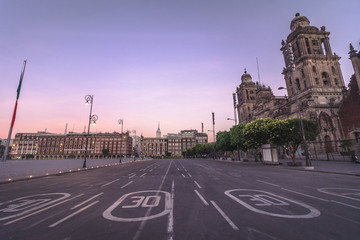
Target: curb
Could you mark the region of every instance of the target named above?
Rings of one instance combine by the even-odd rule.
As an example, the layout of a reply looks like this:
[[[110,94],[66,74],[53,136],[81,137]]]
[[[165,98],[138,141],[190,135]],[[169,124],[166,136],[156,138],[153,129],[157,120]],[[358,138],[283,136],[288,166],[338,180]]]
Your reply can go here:
[[[8,181],[0,181],[0,185],[2,184],[15,183],[13,182],[25,181],[34,179],[38,179],[47,177],[52,176],[61,176],[66,174],[77,173],[86,171],[90,170],[94,170],[107,167],[116,166],[125,164],[129,164],[134,162],[143,161],[149,161],[154,159],[145,159],[147,160],[129,161],[130,162],[117,163],[101,165],[101,166],[83,168],[79,168],[76,170],[59,171],[60,172],[55,173],[42,175],[34,176],[31,175],[27,177],[21,177],[14,179],[9,178]]]

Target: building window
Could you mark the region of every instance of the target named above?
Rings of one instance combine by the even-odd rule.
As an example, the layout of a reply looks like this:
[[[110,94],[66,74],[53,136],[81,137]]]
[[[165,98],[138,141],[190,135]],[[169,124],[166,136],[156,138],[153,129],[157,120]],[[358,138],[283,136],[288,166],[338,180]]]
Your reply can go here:
[[[319,79],[317,78],[315,78],[315,82],[318,86],[319,82]]]
[[[311,54],[310,44],[309,43],[309,39],[307,38],[305,38],[307,50],[308,54]]]
[[[318,41],[316,40],[312,40],[312,45],[314,46],[318,46]]]
[[[334,67],[333,66],[331,67],[332,73],[332,74],[336,74],[336,71]]]
[[[338,79],[336,77],[334,80],[335,85],[338,86],[339,84]]]
[[[299,91],[300,89],[301,91],[300,80],[299,79],[296,79],[296,85]]]
[[[322,75],[322,79],[325,86],[330,85],[330,81],[329,76],[327,72],[323,72]]]
[[[316,66],[314,66],[312,67],[313,73],[317,74],[315,73],[317,73]]]

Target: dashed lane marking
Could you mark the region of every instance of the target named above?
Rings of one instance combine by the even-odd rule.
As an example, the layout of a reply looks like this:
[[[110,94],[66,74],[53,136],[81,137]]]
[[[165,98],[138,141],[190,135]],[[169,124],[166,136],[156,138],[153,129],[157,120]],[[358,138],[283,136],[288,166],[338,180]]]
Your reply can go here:
[[[239,230],[239,229],[230,219],[220,208],[214,201],[210,201],[216,209],[229,224],[234,230]]]
[[[97,197],[103,194],[105,192],[102,192],[98,194],[93,196],[93,197],[90,198],[86,200],[79,204],[78,204],[70,209],[72,209],[72,210],[81,206]]]
[[[203,203],[207,206],[210,205],[208,203],[200,193],[196,190],[194,190],[197,195]]]
[[[122,186],[121,189],[124,188],[134,182],[132,181],[130,181],[130,182]]]

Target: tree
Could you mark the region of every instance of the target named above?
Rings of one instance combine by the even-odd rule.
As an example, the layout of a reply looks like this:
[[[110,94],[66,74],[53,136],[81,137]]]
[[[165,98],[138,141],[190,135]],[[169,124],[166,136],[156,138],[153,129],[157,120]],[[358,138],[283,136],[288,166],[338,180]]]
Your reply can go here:
[[[284,120],[278,120],[274,121],[268,125],[267,130],[270,135],[269,141],[273,144],[280,145],[284,145],[288,151],[291,157],[294,164],[296,164],[296,152],[298,148],[302,142],[302,136],[299,123],[300,119],[298,118],[291,118]],[[312,120],[302,119],[304,128],[305,138],[307,141],[311,141],[315,140],[319,132],[318,126],[316,122]]]
[[[231,145],[236,146],[242,151],[245,152],[248,150],[245,146],[244,130],[246,125],[246,123],[241,123],[241,124],[233,126],[230,130],[230,139]]]
[[[103,156],[106,157],[109,155],[109,149],[102,149]]]
[[[217,133],[216,140],[216,149],[222,151],[226,152],[227,151],[232,151],[234,150],[234,146],[231,143],[230,136],[230,132],[226,131],[221,131]]]
[[[245,140],[244,145],[246,149],[256,149],[265,144],[271,143],[269,141],[270,137],[270,133],[267,127],[267,125],[276,120],[269,118],[261,118],[256,120],[255,120],[247,124],[246,125],[243,131],[243,136]]]

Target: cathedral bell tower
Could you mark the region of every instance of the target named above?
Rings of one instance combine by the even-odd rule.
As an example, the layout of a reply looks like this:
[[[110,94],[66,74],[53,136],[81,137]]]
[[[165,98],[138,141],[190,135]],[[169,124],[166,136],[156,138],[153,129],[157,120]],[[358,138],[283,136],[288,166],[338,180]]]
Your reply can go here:
[[[319,29],[314,26],[310,26],[310,22],[308,18],[297,13],[291,22],[290,27],[291,32],[285,41],[283,40],[281,50],[284,56],[285,66],[282,73],[284,76],[290,102],[295,100],[295,93],[300,101],[302,116],[308,119],[313,119],[318,121],[320,129],[320,140],[333,140],[341,138],[342,134],[338,116],[338,111],[342,98],[342,92],[345,86],[339,62],[340,57],[333,53],[330,45],[329,38],[330,32],[327,32],[324,26]],[[291,43],[294,58],[295,70],[291,74],[286,52],[286,47],[287,43]],[[291,117],[296,117],[296,103],[291,106]]]
[[[251,75],[247,73],[246,68],[244,72],[244,73],[241,77],[241,83],[239,87],[237,87],[236,92],[238,100],[237,109],[238,113],[239,123],[245,122],[249,122],[253,120],[253,114],[252,114],[254,106],[256,103],[256,86],[252,79]]]

